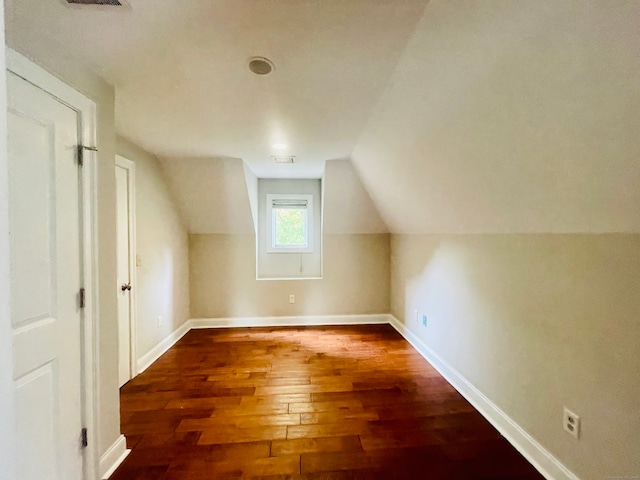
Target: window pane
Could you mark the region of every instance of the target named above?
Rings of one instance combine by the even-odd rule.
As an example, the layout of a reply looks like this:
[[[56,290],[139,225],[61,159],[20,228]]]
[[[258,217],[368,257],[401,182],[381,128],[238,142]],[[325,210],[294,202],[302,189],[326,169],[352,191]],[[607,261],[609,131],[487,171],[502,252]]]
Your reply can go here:
[[[307,248],[307,213],[306,209],[283,208],[273,208],[275,235],[275,246],[280,247],[289,246]]]

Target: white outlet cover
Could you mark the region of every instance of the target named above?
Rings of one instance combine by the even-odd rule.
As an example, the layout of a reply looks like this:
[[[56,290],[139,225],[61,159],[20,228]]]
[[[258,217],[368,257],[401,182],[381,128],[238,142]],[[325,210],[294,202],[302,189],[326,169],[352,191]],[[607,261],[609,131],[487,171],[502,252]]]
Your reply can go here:
[[[418,311],[419,310],[415,309],[413,311],[413,317],[414,321],[418,321]]]
[[[576,439],[579,439],[580,431],[580,417],[565,407],[564,406],[563,417],[563,429],[572,436]]]

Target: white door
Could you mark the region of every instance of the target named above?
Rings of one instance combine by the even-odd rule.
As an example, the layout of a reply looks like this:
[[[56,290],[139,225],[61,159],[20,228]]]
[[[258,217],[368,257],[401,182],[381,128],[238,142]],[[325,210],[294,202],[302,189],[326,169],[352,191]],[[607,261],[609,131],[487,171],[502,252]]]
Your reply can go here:
[[[14,347],[14,398],[16,410],[17,477],[21,480],[80,480],[83,472],[81,369],[81,324],[83,317],[80,306],[81,270],[81,249],[79,168],[77,162],[78,128],[78,114],[44,91],[8,72],[8,120],[9,206],[11,245],[11,317]]]
[[[134,307],[132,285],[134,279],[133,248],[134,244],[133,227],[133,193],[134,183],[133,179],[134,169],[133,163],[121,157],[116,157],[117,221],[117,273],[119,352],[119,385],[123,385],[131,379],[135,373],[133,369],[134,337],[133,339]]]

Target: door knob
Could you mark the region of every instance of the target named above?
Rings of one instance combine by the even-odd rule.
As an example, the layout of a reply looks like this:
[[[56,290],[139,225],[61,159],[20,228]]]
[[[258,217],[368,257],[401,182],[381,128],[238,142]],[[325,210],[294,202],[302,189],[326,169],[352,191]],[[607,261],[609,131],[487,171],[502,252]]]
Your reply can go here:
[[[131,289],[132,288],[130,283],[127,284],[123,284],[121,287],[121,289],[123,292],[128,290],[129,292]]]

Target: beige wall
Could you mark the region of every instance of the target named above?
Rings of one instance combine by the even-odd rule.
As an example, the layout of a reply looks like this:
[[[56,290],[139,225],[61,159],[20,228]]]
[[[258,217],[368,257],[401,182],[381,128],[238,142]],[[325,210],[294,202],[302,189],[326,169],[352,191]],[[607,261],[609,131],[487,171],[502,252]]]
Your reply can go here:
[[[137,332],[137,353],[139,358],[150,350],[189,319],[189,311],[188,234],[171,195],[161,166],[157,158],[118,136],[117,143],[118,154],[134,162],[136,171],[136,254],[140,257],[141,265],[136,268]],[[157,316],[162,316],[161,326],[157,322]]]
[[[253,235],[190,235],[190,246],[191,314],[193,318],[209,318],[271,316],[365,314],[389,312],[389,234],[372,234],[368,235],[324,235],[324,277],[320,280],[304,280],[284,281],[256,280],[255,239]],[[288,304],[288,294],[296,294],[296,304]]]
[[[463,236],[393,235],[391,239],[391,311],[438,354],[583,480],[591,480],[640,474],[640,439],[638,435],[640,402],[640,235],[469,235]],[[581,416],[583,434],[578,442],[564,432],[561,425],[563,405]],[[414,308],[429,318],[427,328],[412,320]]]
[[[100,446],[99,450],[102,455],[116,441],[120,434],[120,427],[117,349],[118,335],[117,326],[113,320],[117,315],[116,268],[115,231],[114,227],[116,220],[115,197],[115,114],[114,109],[115,93],[113,88],[97,76],[88,75],[77,82],[78,88],[96,101],[98,129],[97,141],[98,153],[98,264],[99,286],[99,340]],[[71,85],[75,83],[70,79]]]

